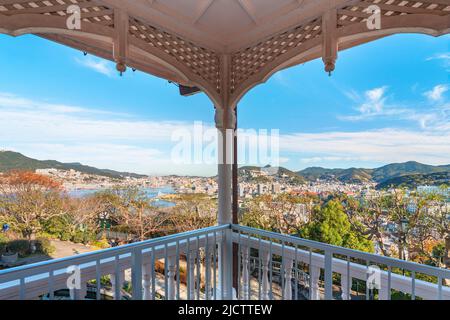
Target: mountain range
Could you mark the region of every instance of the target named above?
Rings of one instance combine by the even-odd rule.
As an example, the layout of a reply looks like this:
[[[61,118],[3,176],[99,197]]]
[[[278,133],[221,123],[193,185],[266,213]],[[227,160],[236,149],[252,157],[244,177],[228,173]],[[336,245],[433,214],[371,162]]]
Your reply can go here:
[[[330,169],[319,167],[312,167],[296,172],[283,167],[275,168],[268,166],[265,167],[247,166],[239,168],[239,174],[240,178],[249,179],[254,182],[261,183],[267,182],[269,178],[263,176],[257,177],[252,177],[248,172],[260,170],[272,171],[276,174],[270,175],[281,181],[301,184],[311,181],[321,180],[336,181],[347,183],[363,183],[372,182],[377,183],[377,188],[384,188],[392,185],[395,186],[403,185],[411,187],[427,184],[427,185],[450,184],[450,165],[433,166],[411,161],[410,162],[389,164],[375,169],[356,168],[342,169]],[[127,177],[141,178],[146,176],[139,174],[126,172],[122,172],[106,169],[99,169],[91,166],[87,166],[80,163],[64,163],[53,160],[38,160],[27,157],[20,153],[11,151],[0,151],[0,172],[6,172],[10,170],[31,170],[56,168],[54,169],[68,170],[72,169],[84,173],[120,179]]]
[[[6,172],[12,170],[30,170],[34,171],[37,169],[48,169],[52,168],[64,170],[70,170],[72,169],[83,173],[103,176],[111,178],[122,179],[125,177],[136,177],[134,178],[146,177],[143,175],[136,174],[134,173],[122,172],[106,169],[99,169],[94,167],[83,165],[80,163],[64,163],[53,160],[45,160],[43,161],[34,159],[27,157],[20,153],[11,151],[0,151],[0,172]]]
[[[418,163],[419,162],[409,161],[411,162],[389,164],[375,169],[354,168],[346,169],[327,169],[318,167],[310,168],[297,172],[300,175],[311,181],[319,179],[324,180],[337,180],[343,182],[353,183],[370,182],[375,182],[379,184],[387,185],[390,181],[395,185],[400,182],[399,177],[420,175],[424,178],[428,175],[436,173],[450,172],[450,165],[435,166]],[[404,179],[402,180],[406,181],[409,179]]]
[[[391,186],[399,186],[416,187],[419,185],[437,185],[450,183],[450,165],[435,166],[418,163],[419,162],[409,161],[411,162],[389,164],[381,167],[372,169],[360,168],[338,169],[330,169],[319,167],[311,167],[297,172],[281,167],[275,175],[278,178],[283,177],[291,181],[295,181],[299,183],[310,181],[324,180],[329,181],[337,181],[345,183],[365,183],[372,182],[377,183],[377,188],[385,188]],[[243,167],[239,169],[241,176],[250,170],[268,170],[269,167],[259,168],[261,167]],[[263,180],[268,178],[262,177]]]

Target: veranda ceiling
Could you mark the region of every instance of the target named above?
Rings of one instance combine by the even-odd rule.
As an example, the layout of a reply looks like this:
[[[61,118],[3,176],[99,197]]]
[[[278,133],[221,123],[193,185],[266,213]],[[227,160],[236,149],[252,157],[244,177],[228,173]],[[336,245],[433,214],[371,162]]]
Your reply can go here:
[[[36,34],[46,38],[116,62],[119,68],[127,66],[188,86],[199,86],[219,108],[233,107],[250,88],[264,81],[278,70],[319,57],[323,58],[327,70],[333,70],[338,51],[394,33],[413,32],[437,36],[450,32],[450,0],[239,0],[22,0],[0,0],[0,32],[16,36],[28,33]],[[67,28],[68,7],[74,3],[81,8],[81,30],[71,30]],[[365,10],[375,3],[381,10],[381,30],[369,30],[366,21],[373,14]]]

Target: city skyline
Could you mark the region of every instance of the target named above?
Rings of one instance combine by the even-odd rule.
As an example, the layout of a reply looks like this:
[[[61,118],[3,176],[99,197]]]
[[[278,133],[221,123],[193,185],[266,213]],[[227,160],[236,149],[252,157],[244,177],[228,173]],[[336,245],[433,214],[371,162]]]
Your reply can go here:
[[[435,165],[450,164],[450,117],[449,86],[450,58],[449,35],[438,38],[416,35],[397,35],[339,53],[336,70],[330,78],[324,73],[322,61],[317,60],[277,73],[265,84],[253,89],[239,104],[239,127],[250,129],[280,129],[280,165],[296,171],[313,166],[332,168],[362,167],[373,168],[390,163],[414,161]],[[206,127],[213,128],[214,108],[204,93],[187,98],[178,96],[177,88],[158,78],[139,72],[128,70],[122,78],[115,72],[113,63],[31,36],[14,38],[3,36],[0,57],[5,62],[0,82],[0,148],[13,150],[41,160],[52,159],[64,162],[78,162],[95,167],[149,174],[215,175],[216,165],[174,165],[168,161],[172,147],[171,134],[176,130],[189,130],[195,121],[202,121]],[[384,52],[391,52],[389,57],[382,57]],[[46,83],[40,81],[45,73]],[[34,51],[22,49],[33,47]]]

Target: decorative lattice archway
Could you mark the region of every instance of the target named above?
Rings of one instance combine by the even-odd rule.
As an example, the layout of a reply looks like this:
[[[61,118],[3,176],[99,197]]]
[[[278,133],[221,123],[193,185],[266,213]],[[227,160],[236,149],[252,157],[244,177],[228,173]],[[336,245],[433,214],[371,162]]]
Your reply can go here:
[[[245,42],[220,48],[211,41],[210,45],[195,34],[191,37],[171,31],[171,26],[155,23],[149,15],[128,9],[136,6],[133,1],[95,0],[0,0],[0,32],[15,36],[30,33],[85,51],[116,62],[120,71],[129,66],[184,85],[199,87],[209,96],[217,107],[224,109],[235,106],[244,94],[254,86],[265,81],[278,70],[320,57],[324,60],[327,71],[333,71],[338,51],[396,33],[415,32],[437,36],[450,32],[450,0],[323,0],[319,1],[297,0],[297,5],[316,13],[297,20],[287,28],[274,27],[262,38],[250,33]],[[66,22],[71,13],[66,10],[73,5],[80,7],[82,30],[69,30]],[[381,26],[380,30],[368,30],[367,21],[374,12],[366,11],[372,4],[380,8]],[[236,0],[256,25],[259,19],[253,0]],[[208,6],[199,7],[193,25],[213,6],[215,0],[209,0]],[[149,6],[157,2],[163,4],[165,0],[147,1]]]

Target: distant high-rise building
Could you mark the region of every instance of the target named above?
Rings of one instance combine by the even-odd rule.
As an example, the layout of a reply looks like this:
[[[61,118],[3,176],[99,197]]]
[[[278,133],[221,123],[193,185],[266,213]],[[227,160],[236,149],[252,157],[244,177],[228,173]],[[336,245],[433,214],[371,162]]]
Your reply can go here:
[[[272,186],[272,194],[277,194],[281,192],[281,188],[280,184],[276,183],[273,183]]]
[[[263,193],[263,186],[262,184],[258,184],[257,187],[257,193],[258,195],[262,195]]]

